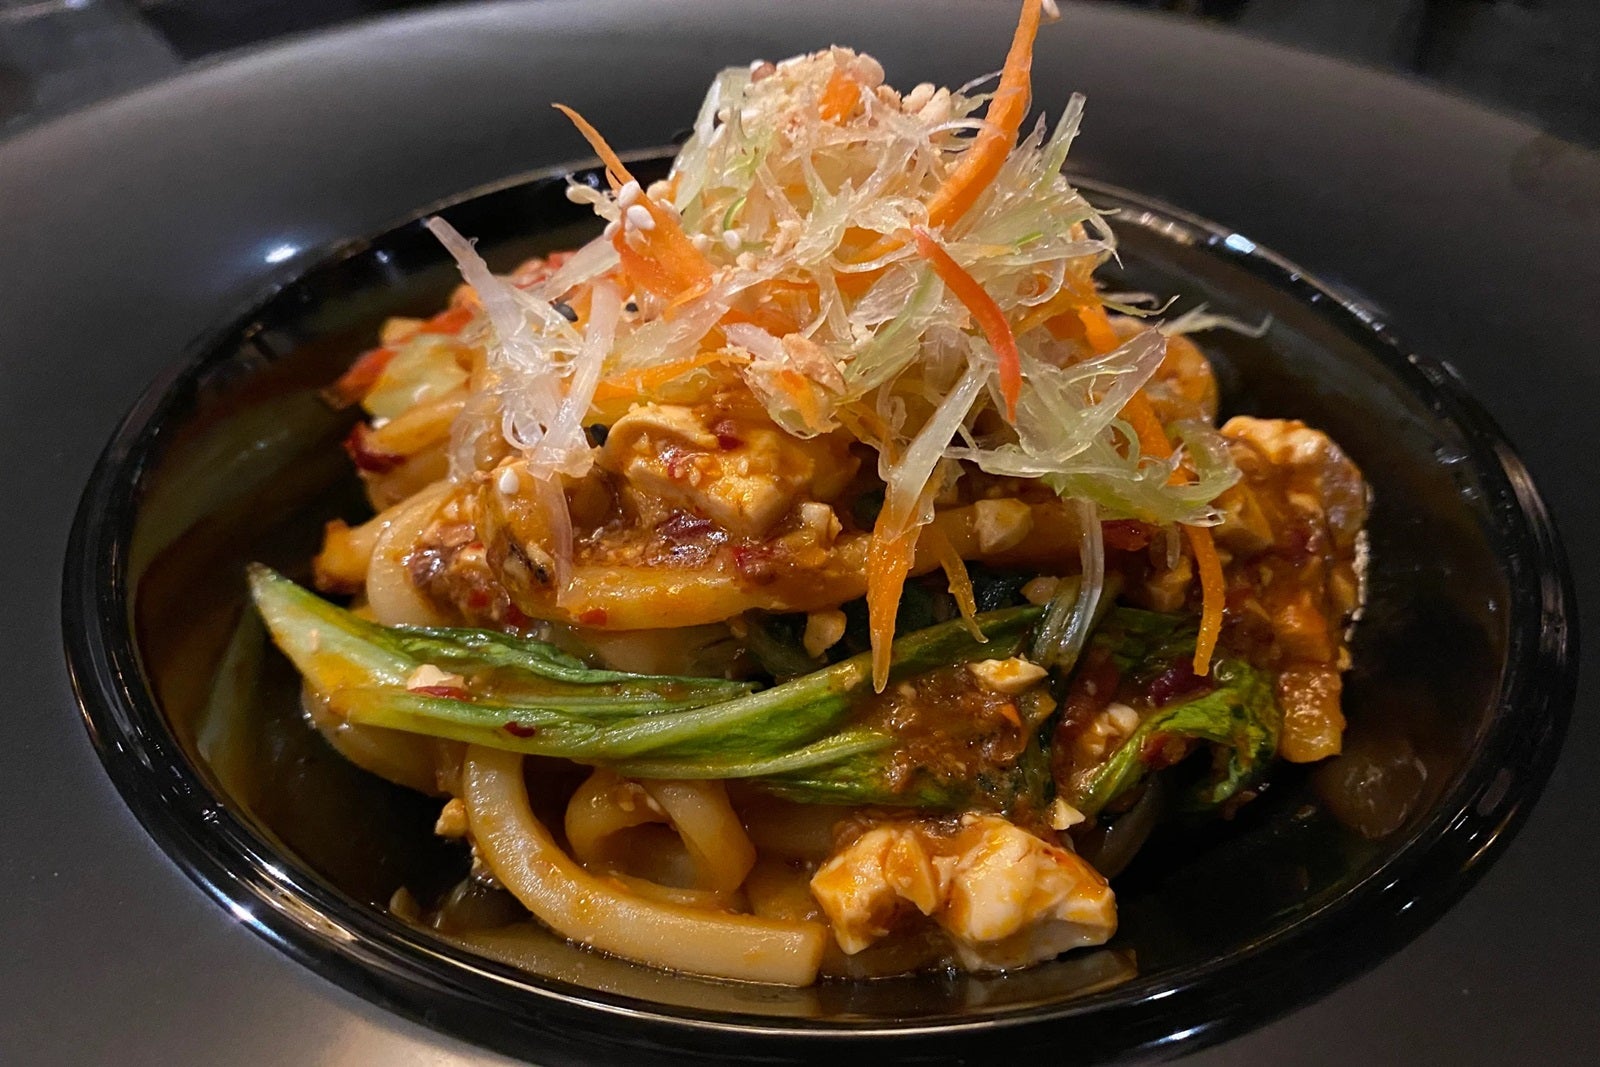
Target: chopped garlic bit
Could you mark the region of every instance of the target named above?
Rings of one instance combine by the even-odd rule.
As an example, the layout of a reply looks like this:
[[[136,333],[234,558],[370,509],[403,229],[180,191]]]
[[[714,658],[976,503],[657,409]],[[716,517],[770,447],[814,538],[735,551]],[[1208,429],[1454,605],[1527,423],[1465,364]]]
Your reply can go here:
[[[1033,524],[1033,509],[1019,498],[979,500],[973,504],[974,530],[978,540],[980,551],[986,555],[1005,551],[1018,545],[1031,531]]]
[[[1124,735],[1130,735],[1138,728],[1140,721],[1138,713],[1128,705],[1120,703],[1112,703],[1107,707],[1106,712],[1112,724]]]
[[[440,687],[463,688],[466,680],[460,675],[446,672],[431,664],[422,664],[406,679],[406,688],[411,691],[429,688]]]
[[[827,610],[809,613],[802,639],[802,643],[807,654],[813,658],[819,658],[843,637],[847,622],[844,612],[839,610]]]
[[[930,917],[949,935],[960,962],[969,970],[1000,971],[1048,958],[1075,947],[1105,943],[1117,928],[1114,895],[1103,877],[1074,853],[1045,842],[995,815],[967,816],[956,833],[918,821],[888,824],[868,831],[824,862],[810,881],[810,891],[829,921],[839,947],[847,954],[859,952],[885,936],[914,911]]]
[[[1079,810],[1068,803],[1063,798],[1057,797],[1052,803],[1048,812],[1048,824],[1057,831],[1063,831],[1086,821],[1086,816]]]
[[[967,668],[983,686],[995,692],[1010,695],[1020,694],[1047,676],[1046,669],[1020,657],[1012,657],[1004,660],[984,660],[967,663]]]
[[[452,798],[443,806],[434,828],[435,835],[447,838],[459,838],[465,836],[468,831],[468,817],[463,801],[458,798]]]

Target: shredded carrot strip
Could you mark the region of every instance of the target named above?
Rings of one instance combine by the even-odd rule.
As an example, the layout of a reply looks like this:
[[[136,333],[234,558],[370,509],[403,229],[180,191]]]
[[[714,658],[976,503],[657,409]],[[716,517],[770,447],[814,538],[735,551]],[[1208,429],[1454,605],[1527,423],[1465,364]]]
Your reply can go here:
[[[1013,333],[1003,311],[982,286],[921,228],[915,228],[913,235],[919,253],[930,262],[936,274],[972,314],[987,338],[998,359],[1001,393],[1006,405],[1007,418],[1014,421],[1022,382],[1020,358]]]
[[[700,353],[685,359],[632,371],[603,380],[597,384],[594,399],[596,403],[644,396],[677,379],[704,367],[720,363],[745,363],[748,358],[725,349]]]
[[[676,214],[646,195],[636,201],[647,209],[654,223],[649,230],[638,230],[640,247],[636,248],[626,239],[626,227],[619,227],[613,237],[613,245],[618,251],[623,272],[640,288],[662,298],[672,298],[709,283],[713,272],[711,265],[695,247],[684,232]],[[600,133],[578,113],[565,105],[554,104],[572,122],[605,165],[613,190],[635,179]]]
[[[822,411],[809,379],[796,370],[784,368],[777,371],[772,380],[794,404],[806,426],[817,426],[824,421]]]
[[[927,202],[929,228],[944,227],[962,218],[1001,170],[1017,136],[1031,100],[1031,76],[1033,49],[1041,17],[1041,0],[1025,0],[997,88],[986,111],[985,124],[954,168]],[[900,246],[900,238],[886,234],[860,253],[858,262],[876,259]],[[853,284],[861,285],[869,276],[856,275]]]
[[[885,508],[879,514],[869,543],[867,567],[867,597],[874,690],[880,693],[887,684],[897,615],[905,581],[913,563],[920,527],[912,522],[907,528],[895,530],[890,528],[889,509]]]
[[[1147,396],[1141,391],[1135,393],[1121,412],[1122,417],[1129,423],[1137,435],[1141,451],[1163,460],[1169,458],[1174,450],[1160,420]]]
[[[859,100],[859,89],[857,84],[843,69],[835,68],[826,85],[820,99],[819,106],[820,117],[825,121],[836,124],[841,122],[853,112]]]
[[[967,630],[980,644],[987,640],[976,620],[977,608],[974,589],[965,562],[947,536],[936,526],[929,525],[924,535],[945,574],[950,591],[956,602]]]
[[[1224,578],[1210,528],[1185,525],[1184,530],[1195,557],[1202,590],[1202,615],[1193,663],[1194,672],[1202,677],[1209,673],[1211,660],[1221,631],[1225,606]],[[1141,450],[1162,459],[1170,458],[1173,448],[1148,397],[1141,391],[1134,394],[1121,413],[1138,435]],[[1175,470],[1172,477],[1173,482],[1183,480],[1183,473]]]
[[[1194,672],[1201,676],[1207,675],[1221,630],[1225,606],[1226,592],[1221,564],[1210,528],[1197,526],[1185,526],[1184,530],[1195,557],[1202,588],[1202,614],[1193,663]]]
[[[986,112],[986,124],[963,155],[961,161],[928,202],[929,227],[943,227],[962,217],[999,173],[1015,140],[1030,103],[1033,50],[1041,15],[1041,0],[1025,0],[1013,40],[997,87]]]
[[[565,105],[558,103],[551,105],[566,116],[574,125],[590,145],[606,167],[613,190],[634,179],[624,164],[598,131],[575,110]]]
[[[1122,341],[1111,324],[1102,304],[1097,303],[1092,305],[1079,308],[1077,314],[1091,347],[1098,353],[1110,352],[1121,345]]]

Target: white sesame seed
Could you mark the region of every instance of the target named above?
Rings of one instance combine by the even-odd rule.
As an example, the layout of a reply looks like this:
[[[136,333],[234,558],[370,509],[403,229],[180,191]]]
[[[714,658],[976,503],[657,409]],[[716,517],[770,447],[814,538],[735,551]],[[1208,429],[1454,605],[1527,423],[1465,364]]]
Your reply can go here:
[[[510,467],[506,467],[501,471],[496,485],[501,493],[508,496],[517,493],[520,488],[520,479],[516,471]]]
[[[613,220],[606,225],[603,232],[603,236],[608,240],[614,237],[619,227],[619,221]]]
[[[1114,702],[1108,706],[1106,713],[1108,718],[1114,727],[1125,736],[1137,729],[1140,723],[1140,719],[1137,712],[1127,705]]]
[[[575,203],[583,203],[584,195],[579,186],[569,184],[565,190],[565,195],[568,200]]]
[[[633,204],[627,208],[625,215],[627,225],[645,232],[652,230],[655,226],[655,222],[649,210],[643,204]]]
[[[641,188],[637,180],[630,180],[620,188],[616,196],[616,201],[619,207],[625,208],[636,202],[641,194]]]
[[[736,251],[741,247],[742,241],[741,235],[735,230],[730,229],[724,231],[721,238],[723,245],[730,251]]]
[[[711,248],[712,242],[711,238],[705,234],[693,234],[690,239],[693,246],[702,253],[707,251]]]

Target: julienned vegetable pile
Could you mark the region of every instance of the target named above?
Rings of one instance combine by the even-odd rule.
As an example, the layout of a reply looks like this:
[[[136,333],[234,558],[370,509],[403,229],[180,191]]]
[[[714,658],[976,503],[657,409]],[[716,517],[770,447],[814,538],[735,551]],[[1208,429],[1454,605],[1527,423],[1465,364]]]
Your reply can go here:
[[[562,107],[602,160],[602,181],[572,180],[568,196],[598,215],[600,235],[499,274],[443,219],[429,222],[467,281],[434,317],[393,319],[325,395],[363,414],[346,443],[375,513],[357,524],[330,523],[312,580],[344,608],[260,567],[250,586],[275,641],[304,676],[307,717],[341,753],[379,775],[442,798],[438,833],[463,840],[464,881],[443,898],[396,887],[395,913],[446,930],[511,923],[477,948],[538,935],[532,921],[592,947],[679,971],[790,984],[935,966],[1004,971],[1109,939],[1116,927],[1112,874],[1158,821],[1227,814],[1270,785],[1273,765],[1338,753],[1347,628],[1361,603],[1366,484],[1334,442],[1298,421],[1236,416],[1218,427],[1217,379],[1191,333],[1242,324],[1199,308],[1162,320],[1159,297],[1102,292],[1093,273],[1116,249],[1107,221],[1060,174],[1084,101],[1030,125],[1030,70],[1044,4],[1027,0],[998,80],[896,91],[872,58],[841,48],[718,74],[667,178],[642,184],[584,118]],[[501,900],[464,922],[459,903]]]

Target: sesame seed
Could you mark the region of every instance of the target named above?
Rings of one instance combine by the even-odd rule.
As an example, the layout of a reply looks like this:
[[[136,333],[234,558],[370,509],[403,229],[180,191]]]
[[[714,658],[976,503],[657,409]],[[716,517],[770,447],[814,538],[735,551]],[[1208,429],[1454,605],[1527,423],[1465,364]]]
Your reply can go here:
[[[619,207],[626,208],[636,202],[641,194],[641,188],[637,180],[630,180],[620,188],[616,196],[616,201]]]
[[[520,479],[516,471],[510,467],[505,467],[500,474],[497,483],[497,487],[501,493],[508,496],[517,493],[520,488]]]
[[[603,236],[608,240],[614,237],[619,227],[619,221],[613,220],[607,224],[603,232]]]
[[[641,231],[647,232],[654,229],[655,221],[648,209],[643,204],[633,204],[627,208],[625,215],[626,224]]]
[[[565,190],[565,195],[568,200],[574,203],[581,203],[584,199],[584,194],[580,186],[569,184]]]
[[[699,251],[703,253],[709,250],[712,245],[712,240],[707,234],[693,234],[690,239],[693,246]]]
[[[578,318],[578,314],[570,305],[563,301],[558,300],[551,303],[554,310],[569,322],[576,322]]]
[[[730,251],[737,251],[740,247],[742,243],[741,235],[735,230],[730,229],[724,231],[721,238],[724,246]]]

